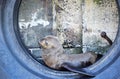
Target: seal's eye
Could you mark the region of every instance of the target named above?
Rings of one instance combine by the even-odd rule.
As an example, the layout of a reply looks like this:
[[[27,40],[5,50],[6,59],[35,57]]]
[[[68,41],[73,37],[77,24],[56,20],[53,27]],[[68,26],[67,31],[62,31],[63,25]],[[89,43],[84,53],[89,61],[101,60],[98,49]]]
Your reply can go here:
[[[45,41],[45,44],[48,45],[48,43],[49,42]]]

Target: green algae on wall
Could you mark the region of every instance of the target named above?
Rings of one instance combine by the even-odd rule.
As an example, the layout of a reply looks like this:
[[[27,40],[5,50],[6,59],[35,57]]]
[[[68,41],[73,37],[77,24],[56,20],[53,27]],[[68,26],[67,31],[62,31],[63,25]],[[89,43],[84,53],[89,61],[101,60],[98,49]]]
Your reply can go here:
[[[102,4],[103,0],[93,0],[94,3],[98,4]]]

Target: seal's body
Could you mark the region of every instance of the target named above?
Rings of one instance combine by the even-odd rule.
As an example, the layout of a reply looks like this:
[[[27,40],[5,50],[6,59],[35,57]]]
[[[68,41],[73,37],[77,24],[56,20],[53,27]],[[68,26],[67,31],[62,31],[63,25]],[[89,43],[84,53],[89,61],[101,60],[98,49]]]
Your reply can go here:
[[[39,43],[43,51],[42,56],[43,60],[47,66],[48,66],[55,69],[68,68],[66,69],[71,70],[68,65],[70,65],[70,67],[77,68],[85,67],[90,65],[91,64],[95,63],[97,56],[97,54],[89,52],[90,53],[75,54],[67,54],[65,53],[63,48],[62,45],[57,37],[53,36],[49,35],[51,36],[47,36],[42,39]],[[75,70],[73,69],[72,69],[73,71]]]
[[[43,53],[42,57],[45,63],[50,67],[56,69],[61,69],[62,68],[62,64],[65,63],[71,64],[73,67],[79,67],[80,68],[88,66],[92,64],[96,61],[97,55],[93,53],[85,53],[83,54],[50,54],[44,55]]]

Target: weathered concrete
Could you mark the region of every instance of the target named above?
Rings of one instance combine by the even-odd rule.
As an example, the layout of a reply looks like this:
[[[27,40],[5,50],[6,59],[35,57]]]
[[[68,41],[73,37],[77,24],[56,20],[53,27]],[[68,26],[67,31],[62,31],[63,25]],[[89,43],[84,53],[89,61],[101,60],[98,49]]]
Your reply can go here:
[[[21,4],[19,15],[19,25],[22,38],[26,46],[31,47],[36,47],[40,46],[38,44],[38,40],[39,40],[43,37],[47,35],[53,34],[52,33],[52,1],[50,0],[34,0],[36,1],[32,0],[23,0]]]
[[[53,17],[54,15],[53,19],[54,23],[53,24],[53,30],[54,34],[60,38],[61,43],[64,43],[64,41],[68,40],[73,42],[74,45],[78,44],[82,45],[82,10],[81,3],[82,5],[82,0],[54,0],[53,3]],[[83,51],[81,50],[77,51],[76,49],[69,49],[67,49],[72,51],[70,52],[75,52],[79,53]]]
[[[109,46],[108,42],[104,39],[100,37],[100,33],[103,31],[105,31],[110,38],[114,41],[117,31],[118,23],[118,15],[117,6],[115,2],[115,0],[34,0],[23,0],[20,8],[19,19],[20,30],[22,38],[26,46],[31,47],[39,47],[38,42],[41,38],[47,35],[51,35],[50,34],[58,36],[62,43],[67,40],[72,41],[74,45],[78,44],[83,46],[78,50],[78,48],[74,49],[75,48],[66,49],[66,51],[77,53],[82,52],[93,51],[97,53],[103,53],[107,51],[109,47]]]
[[[101,39],[100,33],[103,31],[105,31],[107,34],[112,40],[113,41],[114,41],[116,34],[118,26],[118,14],[117,7],[115,1],[116,0],[85,0],[84,6],[82,7],[84,7],[83,10],[84,10],[83,15],[83,45],[91,46],[89,47],[85,47],[83,48],[83,52],[91,50],[92,51],[96,51],[98,52],[99,50],[99,53],[102,46],[104,49],[109,45],[107,41],[102,38]],[[103,52],[105,52],[104,50]]]

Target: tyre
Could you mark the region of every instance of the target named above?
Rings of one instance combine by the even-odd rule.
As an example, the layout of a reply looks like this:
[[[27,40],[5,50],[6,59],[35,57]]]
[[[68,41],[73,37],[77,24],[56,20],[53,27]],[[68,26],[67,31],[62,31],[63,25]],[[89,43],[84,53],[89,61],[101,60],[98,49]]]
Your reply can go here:
[[[27,53],[29,52],[25,46],[24,48],[24,45],[19,37],[19,34],[17,26],[18,26],[18,16],[19,8],[21,0],[0,0],[0,75],[2,75],[0,79],[39,79],[87,79],[85,78],[89,79],[91,77],[87,77],[87,76],[75,73],[66,71],[61,71],[53,70],[45,66],[37,61],[29,54]],[[89,73],[91,73],[95,75],[96,76],[90,79],[119,79],[120,71],[120,56],[120,26],[119,24],[118,31],[115,41],[114,42],[114,43],[108,51],[106,55],[103,57],[97,62],[91,66],[84,68],[85,71]],[[119,12],[120,10],[120,0],[116,0],[116,3],[117,1]]]

